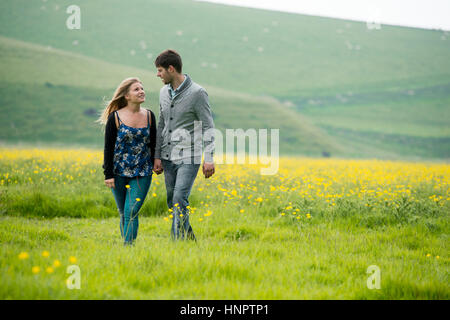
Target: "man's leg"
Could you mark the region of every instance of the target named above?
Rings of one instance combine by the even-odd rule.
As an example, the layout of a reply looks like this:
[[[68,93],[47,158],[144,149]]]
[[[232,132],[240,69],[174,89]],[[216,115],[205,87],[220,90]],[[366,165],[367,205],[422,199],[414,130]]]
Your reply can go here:
[[[189,239],[196,240],[195,236],[189,221],[189,210],[186,208],[189,204],[188,199],[200,166],[199,164],[181,164],[177,165],[175,186],[174,186],[172,202],[174,206],[174,220],[172,226],[172,238],[176,239],[180,237]]]
[[[167,202],[168,208],[172,208],[173,204],[173,194],[175,185],[176,175],[176,166],[170,161],[169,161],[163,159],[162,161],[162,165],[164,170],[164,174],[166,189],[167,198]]]

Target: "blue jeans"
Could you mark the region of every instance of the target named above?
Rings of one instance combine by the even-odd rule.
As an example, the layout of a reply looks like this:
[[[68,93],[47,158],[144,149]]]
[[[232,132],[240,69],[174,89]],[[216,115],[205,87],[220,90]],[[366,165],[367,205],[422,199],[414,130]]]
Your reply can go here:
[[[139,224],[138,219],[138,213],[144,201],[151,183],[152,176],[136,177],[131,178],[115,175],[114,180],[115,188],[111,188],[120,216],[120,231],[125,244],[132,244],[136,238]],[[126,188],[126,184],[130,186],[130,188]]]
[[[189,210],[186,208],[189,204],[188,198],[189,196],[200,166],[199,164],[177,164],[171,161],[162,159],[162,164],[164,171],[165,181],[167,196],[167,203],[168,207],[173,209],[173,220],[171,230],[171,235],[172,239],[185,238],[192,240],[196,240],[195,236],[189,221]],[[181,217],[180,214],[184,214]]]

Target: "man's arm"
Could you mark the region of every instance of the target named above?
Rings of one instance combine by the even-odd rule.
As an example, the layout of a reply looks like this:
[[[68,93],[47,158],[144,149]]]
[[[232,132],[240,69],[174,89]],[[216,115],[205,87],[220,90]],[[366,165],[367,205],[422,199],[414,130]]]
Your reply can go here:
[[[195,105],[195,110],[198,118],[202,124],[202,137],[204,137],[206,131],[214,129],[214,124],[212,116],[211,108],[210,108],[208,95],[205,89],[201,88],[199,92],[199,96]],[[209,131],[211,139],[207,141],[203,141],[205,153],[204,154],[204,161],[202,169],[206,179],[213,175],[215,171],[213,158],[214,154],[214,135],[212,131]]]

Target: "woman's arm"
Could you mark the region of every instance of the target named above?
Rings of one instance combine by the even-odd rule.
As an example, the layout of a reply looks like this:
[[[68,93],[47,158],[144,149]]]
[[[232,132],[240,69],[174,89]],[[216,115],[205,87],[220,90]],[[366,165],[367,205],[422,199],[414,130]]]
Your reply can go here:
[[[150,136],[150,141],[149,146],[151,154],[150,156],[151,158],[151,163],[154,163],[155,154],[156,138],[157,133],[156,124],[156,119],[154,113],[150,110],[151,117]]]
[[[104,170],[105,180],[109,179],[114,178],[113,169],[113,162],[115,143],[117,136],[117,129],[114,116],[114,112],[109,115],[105,130],[104,156],[103,168]]]

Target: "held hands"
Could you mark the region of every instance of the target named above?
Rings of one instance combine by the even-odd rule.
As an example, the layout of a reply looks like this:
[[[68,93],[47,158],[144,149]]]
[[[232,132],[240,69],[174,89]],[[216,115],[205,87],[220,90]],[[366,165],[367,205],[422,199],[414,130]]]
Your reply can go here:
[[[161,159],[155,159],[154,162],[153,171],[158,175],[162,173],[163,171],[163,169]]]
[[[203,173],[206,179],[212,176],[215,172],[215,168],[214,163],[208,163],[204,162],[202,168]]]
[[[112,179],[108,179],[104,181],[106,186],[110,188],[115,188],[114,178],[110,178]]]

